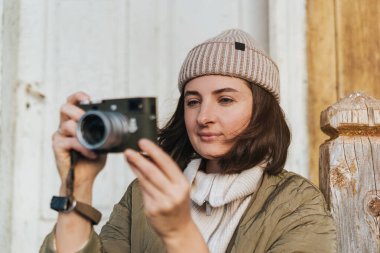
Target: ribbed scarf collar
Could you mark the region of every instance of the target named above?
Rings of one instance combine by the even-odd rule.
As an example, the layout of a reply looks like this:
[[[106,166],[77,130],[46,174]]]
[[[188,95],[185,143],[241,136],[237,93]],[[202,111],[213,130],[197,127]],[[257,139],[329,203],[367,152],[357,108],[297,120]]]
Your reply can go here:
[[[213,207],[219,207],[236,200],[241,199],[251,194],[256,191],[263,175],[265,164],[261,164],[238,174],[221,174],[213,173],[207,174],[199,169],[201,163],[201,159],[195,159],[190,162],[184,171],[184,173],[191,185],[191,190],[190,197],[197,205],[202,206],[206,201]]]

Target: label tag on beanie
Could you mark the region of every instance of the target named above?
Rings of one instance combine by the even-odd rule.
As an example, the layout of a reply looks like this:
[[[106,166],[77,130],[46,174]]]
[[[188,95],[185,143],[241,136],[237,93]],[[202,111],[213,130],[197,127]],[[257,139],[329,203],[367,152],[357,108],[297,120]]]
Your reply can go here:
[[[245,44],[244,43],[236,42],[235,43],[235,49],[238,50],[245,51]]]

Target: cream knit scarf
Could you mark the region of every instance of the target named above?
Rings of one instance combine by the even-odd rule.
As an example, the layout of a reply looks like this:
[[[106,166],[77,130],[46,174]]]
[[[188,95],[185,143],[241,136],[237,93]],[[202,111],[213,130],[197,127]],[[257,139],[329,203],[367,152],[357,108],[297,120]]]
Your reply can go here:
[[[235,230],[239,222],[251,199],[252,194],[257,190],[262,178],[265,164],[260,165],[244,171],[239,174],[224,175],[211,173],[210,175],[198,170],[202,159],[195,159],[190,162],[184,171],[184,173],[191,185],[191,190],[190,197],[192,201],[191,208],[192,217],[199,229],[208,246],[211,253],[220,253],[225,252]]]

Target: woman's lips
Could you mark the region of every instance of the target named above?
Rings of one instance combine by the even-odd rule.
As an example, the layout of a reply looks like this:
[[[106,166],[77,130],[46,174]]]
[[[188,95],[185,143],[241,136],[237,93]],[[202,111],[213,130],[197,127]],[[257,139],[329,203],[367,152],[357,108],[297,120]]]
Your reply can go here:
[[[199,133],[198,135],[201,140],[202,141],[207,142],[211,142],[217,140],[220,135],[221,134],[211,133]]]

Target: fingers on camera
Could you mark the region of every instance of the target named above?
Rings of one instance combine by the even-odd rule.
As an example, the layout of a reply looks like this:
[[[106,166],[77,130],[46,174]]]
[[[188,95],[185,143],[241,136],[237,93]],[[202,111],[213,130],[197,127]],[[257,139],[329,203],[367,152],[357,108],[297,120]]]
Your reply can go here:
[[[84,156],[90,159],[94,159],[98,157],[95,153],[90,150],[87,149],[80,144],[76,138],[77,137],[68,137],[57,134],[53,134],[53,149],[56,150],[74,150],[79,152]]]
[[[84,92],[80,91],[81,92],[77,92],[71,95],[67,98],[67,102],[73,104],[77,104],[82,101],[88,101],[90,100],[90,96]]]
[[[73,147],[72,149],[77,151],[81,153],[81,154],[87,158],[91,159],[95,159],[99,156],[97,154],[90,150],[85,148],[75,139],[75,144],[74,142]]]
[[[83,110],[75,105],[67,103],[63,105],[62,105],[60,109],[61,121],[61,123],[66,120],[69,119],[73,119],[77,122],[84,113],[84,110]]]
[[[180,176],[181,178],[182,173],[177,167],[176,163],[172,160],[170,156],[154,143],[151,141],[147,139],[141,139],[138,144],[140,148],[148,154],[153,161],[161,170],[168,178],[168,179],[172,181],[176,181]]]
[[[58,133],[63,136],[71,136],[71,137],[76,135],[76,131],[77,123],[73,120],[67,120],[62,123],[58,130]]]

